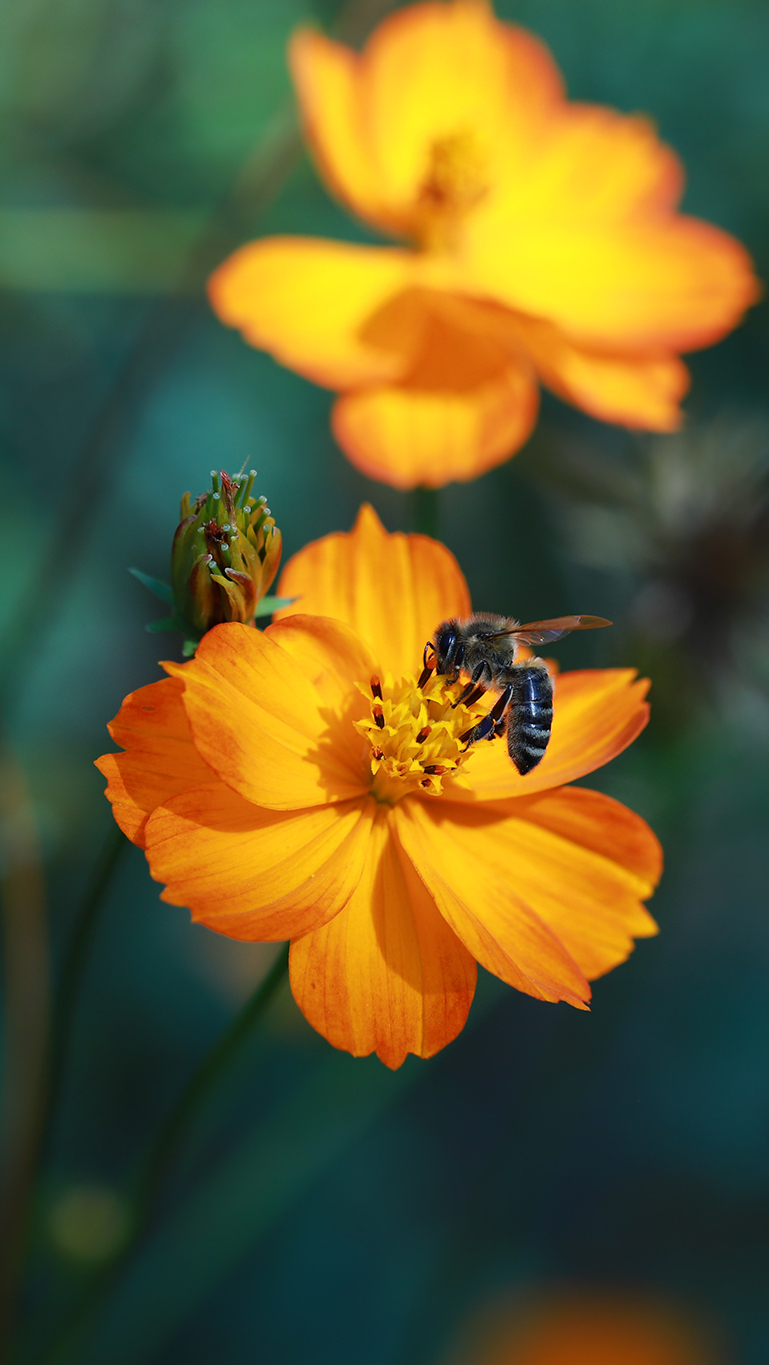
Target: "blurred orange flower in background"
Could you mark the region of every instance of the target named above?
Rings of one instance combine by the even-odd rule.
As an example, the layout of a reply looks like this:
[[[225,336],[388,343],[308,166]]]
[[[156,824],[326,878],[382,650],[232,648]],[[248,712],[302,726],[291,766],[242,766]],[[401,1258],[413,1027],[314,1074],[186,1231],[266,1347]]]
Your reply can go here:
[[[464,1347],[452,1359],[452,1365],[716,1365],[718,1356],[705,1341],[705,1329],[678,1310],[658,1301],[597,1291],[574,1291],[552,1296],[535,1305],[505,1315],[476,1349]]]
[[[334,1045],[361,1056],[374,1051],[393,1068],[409,1053],[430,1057],[464,1026],[474,991],[477,962],[532,997],[583,1006],[590,997],[589,981],[626,959],[635,938],[657,930],[641,901],[652,892],[660,871],[660,847],[645,822],[619,803],[594,791],[563,785],[609,762],[647,723],[646,686],[629,670],[588,670],[558,676],[552,739],[543,761],[524,778],[512,767],[504,740],[465,746],[461,736],[488,709],[489,699],[451,707],[462,687],[434,674],[420,687],[418,678],[424,645],[441,619],[471,610],[466,583],[449,550],[424,536],[388,535],[371,508],[363,508],[353,533],[327,536],[293,557],[281,577],[280,594],[303,597],[265,632],[231,622],[208,631],[191,663],[164,665],[170,677],[128,696],[110,732],[126,752],[100,758],[115,816],[123,831],[146,852],[152,875],[167,886],[162,899],[189,907],[194,919],[236,939],[292,941],[290,968],[293,994],[310,1023]]]
[[[286,365],[341,394],[333,410],[333,431],[346,454],[364,473],[402,488],[470,479],[505,459],[524,443],[536,419],[538,381],[599,419],[659,431],[676,429],[689,374],[677,355],[713,343],[731,330],[759,293],[748,254],[724,231],[675,211],[683,190],[683,167],[646,119],[566,99],[560,74],[545,46],[523,29],[498,22],[484,0],[413,5],[384,20],[361,55],[308,29],[296,33],[289,53],[307,139],[326,184],[360,219],[410,244],[394,249],[299,237],[271,237],[240,248],[211,277],[210,297],[219,317]]]

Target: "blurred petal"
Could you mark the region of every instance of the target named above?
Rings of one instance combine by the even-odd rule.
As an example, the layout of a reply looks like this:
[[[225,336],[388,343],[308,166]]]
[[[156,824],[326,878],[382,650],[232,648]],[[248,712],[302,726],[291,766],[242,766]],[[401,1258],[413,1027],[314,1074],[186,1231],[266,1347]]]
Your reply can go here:
[[[556,1289],[530,1304],[517,1303],[514,1313],[492,1320],[492,1330],[476,1343],[468,1365],[546,1365],[717,1365],[726,1361],[718,1333],[708,1320],[689,1320],[663,1299],[659,1301],[616,1289],[601,1291],[581,1287]]]
[[[648,680],[636,679],[634,669],[605,669],[567,672],[557,676],[552,734],[546,754],[537,767],[522,778],[510,760],[504,740],[478,743],[472,758],[462,770],[462,780],[444,786],[444,801],[498,801],[509,797],[528,796],[540,791],[566,784],[606,764],[633,741],[648,722],[649,708],[644,699],[649,686]]]
[[[566,226],[605,225],[662,216],[674,210],[684,189],[683,166],[674,151],[659,140],[651,120],[643,116],[621,114],[609,107],[563,101],[541,128],[533,146],[507,179],[504,199],[482,205],[469,231],[481,233],[496,219],[531,216],[542,222],[559,222],[567,214]]]
[[[450,825],[455,858],[465,863],[475,858],[482,862],[489,878],[514,887],[516,895],[552,932],[589,979],[599,976],[626,959],[633,947],[633,939],[657,933],[656,925],[641,901],[651,895],[661,872],[661,850],[646,822],[618,802],[595,792],[572,787],[497,804],[465,808],[462,821]]]
[[[300,106],[305,135],[312,149],[318,168],[328,187],[356,213],[374,223],[390,224],[390,216],[381,199],[381,181],[366,134],[360,73],[361,60],[358,54],[346,46],[330,40],[312,29],[299,29],[292,37],[289,48],[289,62]]]
[[[367,680],[374,666],[363,644],[341,622],[315,620],[309,633],[316,660],[324,636],[328,664],[322,693],[302,670],[292,650],[281,648],[279,627],[264,634],[249,626],[229,622],[206,633],[193,660],[187,665],[165,664],[168,672],[184,680],[184,704],[198,751],[227,785],[253,803],[280,810],[294,810],[358,796],[366,790],[370,779],[361,757],[360,742],[351,722],[365,714],[365,703],[354,687],[355,679]],[[339,657],[350,667],[344,678],[339,672]],[[295,644],[298,622],[291,635]]]
[[[562,398],[605,422],[617,422],[630,427],[641,427],[647,431],[676,431],[681,424],[682,416],[679,404],[689,386],[689,371],[676,355],[623,355],[608,351],[598,351],[574,345],[556,326],[526,318],[517,318],[511,321],[531,355],[542,382]]]
[[[96,766],[110,781],[105,793],[112,804],[115,819],[127,837],[143,848],[147,816],[154,808],[187,788],[212,781],[213,773],[194,747],[187,717],[182,701],[183,686],[179,680],[169,678],[146,686],[127,696],[117,716],[107,729],[114,741],[126,749],[126,753],[108,754],[96,760]]]
[[[646,430],[673,431],[678,429],[683,419],[679,404],[689,387],[689,374],[685,365],[676,357],[624,357],[616,355],[592,353],[569,344],[563,340],[535,355],[542,379],[553,391],[596,418]]]
[[[414,287],[389,302],[367,326],[387,334],[408,333],[416,342],[410,370],[397,386],[368,387],[343,396],[335,406],[332,419],[335,435],[350,459],[367,474],[402,488],[424,485],[438,487],[451,480],[470,480],[507,457],[527,439],[535,420],[538,401],[533,369],[514,326],[510,327],[503,310],[455,296],[443,289]]]
[[[542,216],[518,214],[479,229],[473,241],[467,281],[515,310],[557,323],[576,344],[641,352],[691,350],[711,344],[735,326],[759,292],[747,253],[735,239],[702,221],[677,215],[658,215],[645,221],[606,224],[577,221],[565,202],[559,213]]]
[[[405,490],[416,486],[440,487],[450,481],[470,481],[506,459],[523,445],[534,425],[538,403],[536,388],[528,374],[512,367],[473,389],[423,389],[407,386],[363,390],[340,397],[333,410],[332,425],[336,438],[352,463],[368,476]]]
[[[496,21],[491,7],[480,0],[458,0],[451,4],[426,3],[407,7],[385,19],[376,29],[360,63],[361,96],[373,158],[388,204],[401,212],[405,223],[427,174],[433,148],[457,136],[470,136],[477,159],[479,176],[491,195],[500,179],[516,174],[518,157],[525,156],[528,143],[559,102],[562,91],[560,75],[546,48],[526,31]]]
[[[406,367],[415,342],[404,328],[367,340],[361,331],[368,318],[411,282],[415,258],[407,251],[378,247],[357,246],[310,238],[272,237],[241,247],[216,270],[209,282],[209,297],[221,321],[240,329],[248,342],[269,351],[275,358],[319,384],[334,388],[375,383],[398,377]]]
[[[307,1019],[331,1044],[361,1057],[374,1051],[387,1066],[399,1067],[409,1051],[428,1058],[453,1039],[464,1025],[474,991],[476,971],[474,960],[444,922],[410,866],[401,862],[390,830],[390,811],[380,805],[372,832],[365,872],[347,906],[329,924],[292,943],[290,963],[292,993]]]
[[[458,806],[449,812],[442,801],[410,798],[392,808],[401,844],[448,924],[482,966],[524,993],[549,1001],[564,1000],[581,1009],[590,998],[590,988],[584,974],[556,936],[514,890],[514,868],[510,865],[501,870],[488,856],[496,831],[504,839],[504,819],[481,810],[469,812],[469,836],[463,829]]]
[[[335,533],[310,544],[293,557],[283,570],[278,589],[279,595],[300,598],[294,605],[276,614],[276,620],[286,622],[300,612],[334,617],[348,624],[369,647],[382,672],[391,671],[396,679],[420,669],[424,646],[438,624],[447,617],[468,615],[471,603],[465,580],[453,555],[442,544],[420,535],[388,534],[371,506],[363,505],[351,533]],[[362,673],[357,680],[367,682],[367,675]]]
[[[155,810],[148,823],[146,848],[153,877],[167,886],[160,899],[189,907],[193,918],[228,936],[246,940],[284,940],[325,923],[345,906],[360,879],[366,859],[374,804],[373,800],[338,803],[290,813],[261,810],[219,781],[187,791]]]

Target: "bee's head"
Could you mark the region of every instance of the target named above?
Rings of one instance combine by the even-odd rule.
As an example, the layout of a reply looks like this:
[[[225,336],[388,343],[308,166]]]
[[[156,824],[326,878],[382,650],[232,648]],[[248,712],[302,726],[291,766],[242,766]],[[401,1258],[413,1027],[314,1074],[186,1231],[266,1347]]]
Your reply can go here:
[[[461,637],[459,619],[453,618],[440,624],[434,633],[433,646],[435,657],[435,671],[439,674],[446,674],[453,673],[459,660],[457,656]]]

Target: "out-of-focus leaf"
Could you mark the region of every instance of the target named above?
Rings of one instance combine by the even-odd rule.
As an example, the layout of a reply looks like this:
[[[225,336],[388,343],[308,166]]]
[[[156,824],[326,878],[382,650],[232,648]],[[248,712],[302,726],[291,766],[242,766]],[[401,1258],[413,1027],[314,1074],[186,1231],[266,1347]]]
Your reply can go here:
[[[292,604],[298,598],[285,598],[274,596],[266,595],[259,602],[255,615],[258,617],[264,617]]]
[[[128,571],[151,592],[167,605],[173,607],[174,603],[173,592],[169,585],[149,575],[138,569],[131,567]],[[156,623],[148,629],[155,629],[166,628],[164,623]]]
[[[28,208],[0,208],[0,278],[6,286],[22,290],[123,294],[163,293],[176,288],[188,252],[198,237],[209,213],[206,209],[174,210],[162,208],[135,210],[60,207]]]

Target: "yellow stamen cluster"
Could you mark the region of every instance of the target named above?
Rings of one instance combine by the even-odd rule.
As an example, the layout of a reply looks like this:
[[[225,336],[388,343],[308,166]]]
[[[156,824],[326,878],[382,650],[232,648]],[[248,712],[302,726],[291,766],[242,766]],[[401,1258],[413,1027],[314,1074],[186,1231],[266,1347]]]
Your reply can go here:
[[[417,788],[434,795],[441,795],[444,781],[456,775],[473,752],[467,745],[467,734],[487,714],[491,699],[484,697],[468,706],[463,703],[453,706],[464,687],[462,682],[455,683],[433,673],[421,687],[414,676],[407,676],[395,684],[388,673],[384,681],[372,677],[369,688],[359,687],[371,702],[371,717],[355,723],[357,729],[371,744],[372,792],[377,799],[392,804]]]
[[[458,132],[435,140],[430,145],[426,170],[418,191],[417,204],[418,233],[424,246],[430,249],[453,245],[458,221],[487,195],[489,186],[485,161],[474,134],[466,132]]]

